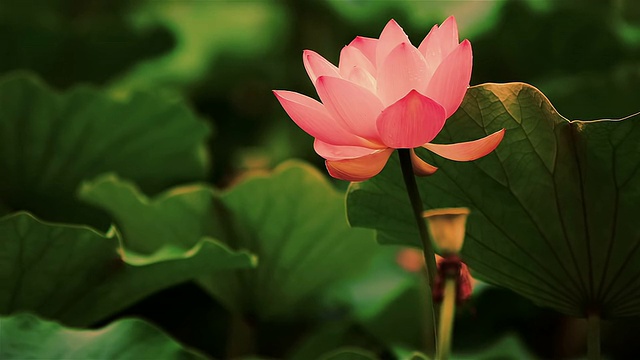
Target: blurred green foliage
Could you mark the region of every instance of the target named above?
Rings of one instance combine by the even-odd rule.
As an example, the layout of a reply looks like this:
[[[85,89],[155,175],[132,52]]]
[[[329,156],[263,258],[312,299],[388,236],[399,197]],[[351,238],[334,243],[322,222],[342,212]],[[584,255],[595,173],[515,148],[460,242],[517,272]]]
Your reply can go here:
[[[45,359],[69,358],[82,359],[138,359],[147,358],[170,359],[203,360],[207,357],[183,348],[172,339],[153,326],[143,321],[135,319],[125,319],[115,322],[104,328],[97,330],[86,330],[66,328],[57,323],[40,319],[32,315],[24,314],[18,314],[0,319],[0,325],[3,330],[3,336],[0,340],[0,357],[4,359]]]
[[[313,49],[336,64],[341,47],[358,35],[377,37],[390,17],[397,20],[417,45],[430,28],[453,13],[459,21],[461,37],[470,39],[474,48],[473,83],[523,81],[540,88],[562,114],[573,119],[619,118],[640,111],[640,4],[633,0],[374,1],[325,1],[271,0],[240,1],[68,0],[34,1],[4,0],[0,4],[0,150],[0,215],[26,209],[45,219],[106,227],[110,220],[105,213],[81,204],[75,196],[80,183],[106,172],[115,172],[151,196],[181,182],[206,181],[225,189],[242,177],[270,168],[289,158],[302,158],[322,169],[322,161],[312,150],[312,139],[290,121],[271,93],[271,89],[286,89],[316,96],[302,65],[302,49]],[[310,359],[344,346],[364,347],[383,359],[393,358],[405,351],[424,350],[416,315],[425,311],[420,277],[401,270],[394,261],[397,249],[381,249],[373,255],[372,265],[356,278],[342,279],[326,295],[314,319],[263,319],[252,324],[259,357]],[[545,326],[565,324],[566,319],[542,310],[508,292],[491,289],[478,294],[461,313],[455,347],[472,354],[495,342],[500,357],[520,343],[516,340],[497,343],[506,332],[521,337],[535,354],[546,357],[574,357],[582,353],[582,345],[572,332],[544,332]],[[225,357],[230,311],[196,287],[184,285],[159,292],[125,311],[124,315],[143,316],[187,344],[216,357]],[[609,338],[604,334],[604,349],[624,359],[624,334]],[[83,134],[83,148],[75,148],[80,133],[87,130],[82,124],[99,124],[101,130]],[[349,249],[343,258],[358,257],[360,252]],[[16,70],[25,70],[35,75],[15,75]],[[549,345],[564,340],[573,346]],[[463,336],[480,328],[484,330],[474,336]],[[166,309],[182,309],[179,316]],[[338,187],[346,188],[346,182],[335,182]]]

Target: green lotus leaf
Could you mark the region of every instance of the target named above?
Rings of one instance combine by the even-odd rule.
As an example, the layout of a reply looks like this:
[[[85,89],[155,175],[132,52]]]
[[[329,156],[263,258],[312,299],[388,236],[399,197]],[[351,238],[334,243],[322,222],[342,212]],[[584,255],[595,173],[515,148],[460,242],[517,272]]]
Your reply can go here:
[[[114,227],[104,235],[86,227],[44,223],[27,213],[18,213],[0,219],[0,314],[5,315],[23,311],[31,312],[43,317],[57,320],[71,326],[87,326],[114,314],[141,299],[161,289],[195,278],[203,273],[253,266],[256,260],[245,252],[233,252],[225,245],[210,239],[204,239],[194,244],[193,248],[165,247],[158,249],[157,253],[146,255],[136,254],[120,245],[120,236]]]
[[[41,319],[29,314],[17,314],[12,316],[0,318],[0,327],[2,331],[0,338],[0,358],[8,360],[19,359],[23,360],[30,359],[128,359],[132,360],[145,359],[205,359],[205,357],[184,348],[174,340],[153,326],[141,320],[135,319],[125,319],[116,321],[100,329],[91,330],[68,328],[57,323]]]
[[[254,270],[213,273],[200,279],[201,285],[233,311],[262,319],[277,318],[294,318],[299,315],[313,313],[314,306],[322,302],[323,291],[352,274],[366,269],[377,248],[371,230],[349,228],[345,218],[343,194],[335,190],[322,174],[308,165],[293,161],[281,165],[270,175],[250,177],[226,191],[221,192],[202,185],[191,185],[172,189],[152,199],[147,198],[132,184],[108,174],[82,186],[80,193],[81,198],[108,211],[122,230],[125,243],[130,248],[140,252],[149,252],[167,244],[187,246],[204,235],[219,239],[234,249],[244,249],[257,255],[260,265]]]
[[[479,85],[469,89],[461,107],[448,121],[434,143],[451,143],[479,138],[502,128],[506,128],[505,138],[494,152],[474,162],[453,162],[424,151],[419,154],[440,169],[432,176],[418,180],[425,209],[464,206],[471,208],[462,256],[477,276],[489,282],[510,288],[537,303],[571,315],[585,316],[590,312],[597,312],[606,318],[640,315],[640,228],[636,223],[636,208],[640,200],[640,148],[637,143],[640,136],[640,118],[635,116],[620,120],[569,121],[558,114],[542,93],[525,83]],[[397,157],[393,157],[382,173],[368,181],[351,185],[347,201],[349,218],[352,225],[377,229],[379,242],[419,246],[419,238],[403,183]]]
[[[451,356],[452,360],[485,360],[494,359],[517,360],[532,360],[536,358],[526,347],[520,339],[515,335],[504,335],[501,339],[490,345],[481,351],[474,353],[462,354],[456,353]]]
[[[26,210],[50,221],[71,222],[96,225],[102,228],[109,227],[105,216],[86,206],[82,206],[74,199],[74,193],[81,181],[111,171],[134,180],[146,191],[157,192],[174,183],[205,178],[207,164],[204,146],[209,130],[205,123],[197,119],[183,104],[141,93],[125,98],[110,96],[88,87],[77,87],[60,95],[29,74],[15,73],[0,78],[0,190],[0,207],[15,211]]]
[[[339,349],[326,354],[319,359],[324,360],[374,360],[379,358],[375,354],[368,351],[362,349],[349,347],[344,347],[346,348]]]

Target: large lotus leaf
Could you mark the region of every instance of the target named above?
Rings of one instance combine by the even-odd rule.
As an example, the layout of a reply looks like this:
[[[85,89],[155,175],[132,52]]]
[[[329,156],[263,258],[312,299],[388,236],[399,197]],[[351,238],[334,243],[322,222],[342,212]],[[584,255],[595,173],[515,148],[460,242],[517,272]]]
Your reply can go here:
[[[147,191],[155,192],[177,182],[204,178],[208,161],[205,157],[204,144],[209,131],[205,123],[197,119],[183,104],[140,93],[125,99],[111,97],[91,88],[79,87],[59,95],[28,74],[18,73],[0,78],[0,183],[0,201],[6,209],[27,210],[48,220],[104,225],[104,219],[87,207],[82,208],[74,198],[74,192],[82,180],[111,170],[134,180]]]
[[[111,213],[123,231],[124,242],[142,251],[160,246],[159,239],[166,244],[185,244],[206,235],[220,239],[233,248],[249,250],[258,256],[259,266],[254,270],[216,273],[201,279],[201,284],[230,309],[261,318],[291,318],[301,313],[309,313],[328,286],[341,281],[351,273],[366,269],[376,247],[372,231],[350,228],[345,220],[343,194],[332,188],[323,175],[308,165],[295,162],[289,162],[279,166],[272,175],[252,177],[221,193],[199,185],[177,188],[150,200],[129,183],[124,183],[111,176],[103,177],[82,187],[81,197]]]
[[[456,360],[474,360],[495,359],[516,360],[533,359],[534,357],[526,348],[519,338],[514,335],[508,335],[503,337],[498,341],[474,353],[460,354],[455,352],[451,355],[451,359]],[[322,359],[369,360],[379,359],[379,357],[372,353],[355,347],[348,347],[339,349],[325,355]],[[431,358],[420,352],[416,351],[401,349],[394,349],[397,358],[403,360],[427,360]]]
[[[526,347],[520,339],[515,335],[508,335],[504,336],[493,344],[478,352],[465,354],[461,353],[454,353],[451,358],[454,360],[476,360],[493,359],[516,360],[532,360],[536,358]]]
[[[86,326],[112,315],[139,300],[161,289],[192,279],[204,273],[252,266],[255,260],[249,254],[234,252],[224,245],[211,239],[204,239],[187,250],[167,245],[148,255],[136,254],[120,246],[120,236],[113,227],[107,234],[101,234],[87,227],[49,224],[40,221],[26,213],[19,213],[0,219],[0,314],[4,315],[22,311],[28,311],[74,326]]]
[[[558,114],[541,92],[526,84],[486,84],[470,88],[461,107],[449,120],[435,142],[450,143],[477,138],[506,127],[505,139],[494,152],[476,161],[462,163],[445,160],[431,153],[421,152],[421,157],[441,168],[432,176],[418,181],[425,209],[465,205],[471,209],[462,256],[476,274],[490,282],[510,288],[540,304],[552,307],[567,314],[583,316],[590,311],[598,311],[605,317],[640,315],[640,228],[636,223],[635,209],[640,201],[640,145],[640,121],[637,116],[621,120],[569,121]],[[419,246],[418,235],[400,173],[398,157],[394,156],[381,174],[366,182],[352,184],[348,197],[348,213],[352,225],[378,229],[378,241]]]
[[[124,360],[153,359],[205,359],[205,357],[184,348],[174,340],[153,326],[141,320],[135,319],[125,319],[114,322],[103,328],[95,330],[84,330],[67,328],[57,323],[40,319],[30,314],[18,314],[0,319],[0,358],[8,360],[45,359],[120,359]]]
[[[378,358],[374,353],[361,349],[353,347],[346,347],[331,352],[322,356],[320,359],[323,360],[373,360]]]
[[[213,189],[203,184],[185,185],[170,189],[152,199],[147,198],[135,184],[122,180],[116,174],[106,174],[93,180],[82,184],[78,192],[81,199],[104,209],[113,215],[123,236],[127,248],[142,254],[151,254],[166,245],[176,246],[182,248],[189,248],[195,245],[203,235],[208,235],[219,238],[214,230],[220,226],[216,218],[212,216],[213,208],[215,204]]]

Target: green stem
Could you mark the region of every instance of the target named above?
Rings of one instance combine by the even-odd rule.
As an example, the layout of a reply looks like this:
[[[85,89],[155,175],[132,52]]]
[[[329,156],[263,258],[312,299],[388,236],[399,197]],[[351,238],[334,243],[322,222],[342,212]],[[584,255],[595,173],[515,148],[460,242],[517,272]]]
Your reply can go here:
[[[443,299],[440,310],[439,326],[438,331],[438,342],[436,359],[441,360],[447,360],[450,354],[452,334],[453,330],[454,318],[456,302],[456,277],[447,276],[445,279]]]
[[[399,158],[404,180],[412,207],[414,217],[418,227],[428,274],[428,282],[431,289],[433,289],[436,271],[435,254],[429,238],[423,214],[423,205],[414,175],[412,166],[410,149],[398,149]]]
[[[597,360],[601,359],[600,336],[600,317],[598,312],[589,312],[587,320],[587,360]]]
[[[252,327],[241,314],[232,314],[229,326],[229,333],[227,341],[226,358],[241,358],[253,354],[255,349],[254,336]]]
[[[398,149],[399,158],[405,184],[412,207],[414,218],[417,224],[423,249],[424,258],[426,263],[428,292],[431,295],[434,289],[436,271],[435,254],[429,238],[423,213],[423,205],[414,175],[410,149]],[[427,331],[434,336],[428,336],[426,340],[427,349],[435,349],[437,353],[437,338],[435,313],[433,301],[429,301],[430,306],[429,310],[431,319],[425,322]]]

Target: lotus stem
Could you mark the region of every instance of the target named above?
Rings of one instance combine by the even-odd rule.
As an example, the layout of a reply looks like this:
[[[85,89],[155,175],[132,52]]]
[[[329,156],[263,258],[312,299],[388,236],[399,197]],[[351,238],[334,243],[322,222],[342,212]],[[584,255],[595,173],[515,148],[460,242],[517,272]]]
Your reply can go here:
[[[414,175],[410,149],[398,149],[399,158],[404,180],[412,207],[414,218],[417,224],[422,244],[427,273],[427,283],[429,290],[429,294],[432,295],[434,290],[436,270],[435,254],[429,238],[426,223],[423,217],[423,207],[421,198]],[[425,322],[430,329],[433,336],[427,339],[426,346],[430,349],[436,348],[437,353],[437,338],[435,313],[433,305],[433,301],[430,301],[430,310],[432,318]]]
[[[412,207],[414,217],[418,227],[424,255],[428,276],[429,287],[433,289],[435,280],[436,270],[435,254],[429,238],[426,223],[423,217],[423,209],[422,200],[417,185],[413,170],[411,159],[410,149],[398,149],[399,158],[404,180]]]
[[[447,276],[445,279],[443,299],[440,310],[439,326],[438,331],[438,342],[436,359],[441,360],[448,360],[450,353],[456,302],[457,277]]]
[[[255,347],[254,331],[251,325],[247,321],[242,314],[232,314],[231,317],[229,327],[229,333],[227,341],[226,358],[238,358],[253,354]]]
[[[598,312],[594,311],[593,312],[589,312],[587,320],[587,360],[597,360],[601,359],[600,327],[600,316]]]

